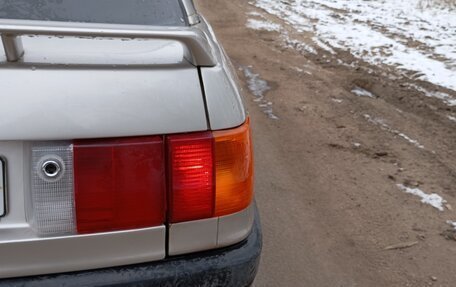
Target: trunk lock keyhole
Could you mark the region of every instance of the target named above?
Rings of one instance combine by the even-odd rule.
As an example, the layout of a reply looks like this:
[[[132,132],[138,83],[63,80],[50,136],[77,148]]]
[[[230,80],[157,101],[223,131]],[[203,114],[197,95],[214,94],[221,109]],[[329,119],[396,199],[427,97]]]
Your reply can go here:
[[[42,165],[42,170],[45,176],[49,178],[56,178],[60,173],[62,169],[60,165],[57,161],[51,160],[47,160],[49,161],[45,161]]]

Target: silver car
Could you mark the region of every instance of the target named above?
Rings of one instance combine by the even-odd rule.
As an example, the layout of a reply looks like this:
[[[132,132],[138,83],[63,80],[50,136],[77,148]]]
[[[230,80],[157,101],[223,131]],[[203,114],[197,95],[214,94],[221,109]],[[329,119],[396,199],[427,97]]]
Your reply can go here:
[[[249,286],[256,276],[261,250],[261,231],[253,193],[253,155],[249,122],[232,67],[209,25],[196,10],[191,0],[0,0],[0,33],[4,49],[0,54],[0,286],[99,286],[110,285],[155,286]]]

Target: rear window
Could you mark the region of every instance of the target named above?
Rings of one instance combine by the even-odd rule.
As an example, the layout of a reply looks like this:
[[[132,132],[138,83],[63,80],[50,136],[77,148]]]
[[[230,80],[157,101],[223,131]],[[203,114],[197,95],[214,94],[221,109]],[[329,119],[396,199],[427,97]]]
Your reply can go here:
[[[56,21],[98,23],[121,24],[146,25],[171,26],[182,26],[186,25],[182,8],[178,0],[0,0],[0,18],[9,19],[42,20]]]

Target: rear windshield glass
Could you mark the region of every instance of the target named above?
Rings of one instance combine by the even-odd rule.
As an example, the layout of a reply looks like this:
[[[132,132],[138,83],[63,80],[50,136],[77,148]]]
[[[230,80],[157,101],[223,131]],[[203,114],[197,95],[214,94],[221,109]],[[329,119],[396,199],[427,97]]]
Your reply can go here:
[[[0,18],[9,19],[44,20],[54,21],[77,22],[100,23],[146,25],[171,26],[185,26],[182,8],[178,0],[0,0]]]

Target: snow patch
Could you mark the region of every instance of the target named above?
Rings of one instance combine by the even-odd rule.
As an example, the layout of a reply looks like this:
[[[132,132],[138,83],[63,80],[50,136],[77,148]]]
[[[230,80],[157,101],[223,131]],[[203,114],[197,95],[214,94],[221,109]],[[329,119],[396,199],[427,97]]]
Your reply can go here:
[[[375,95],[368,91],[364,89],[357,86],[351,91],[351,92],[357,96],[359,97],[363,97],[376,98]]]
[[[254,0],[252,4],[270,14],[282,19],[298,33],[306,31],[314,33],[313,41],[320,47],[332,54],[336,54],[334,48],[349,52],[354,56],[373,65],[387,65],[404,71],[403,75],[415,80],[422,80],[451,89],[456,91],[456,9],[444,9],[438,6],[420,7],[420,0],[387,0],[377,1],[355,0],[301,0],[287,1],[265,0]]]
[[[446,105],[450,106],[456,106],[456,99],[454,98],[450,95],[446,93],[437,91],[429,91],[426,89],[422,87],[415,84],[407,84],[408,87],[416,90],[422,93],[427,97],[436,98],[443,101]],[[456,78],[456,73],[455,76]]]
[[[281,30],[281,26],[279,24],[273,23],[269,21],[266,21],[254,19],[248,19],[247,22],[246,26],[251,29],[256,30],[260,30],[271,31],[269,32],[275,31],[277,32]]]
[[[441,211],[445,211],[444,210],[443,204],[447,202],[447,201],[443,199],[440,195],[434,193],[430,194],[428,194],[417,188],[410,188],[405,186],[401,184],[397,184],[397,185],[403,192],[417,196],[421,198],[421,202],[432,206],[437,209]]]
[[[456,230],[456,222],[455,221],[447,220],[446,223],[450,225]]]
[[[247,15],[250,16],[259,17],[263,18],[264,17],[263,14],[260,13],[255,11],[250,11],[252,12],[248,12]]]
[[[417,147],[421,149],[422,149],[425,147],[418,142],[418,141],[411,138],[403,133],[401,133],[395,130],[394,133],[398,133],[396,134],[401,137],[410,143],[414,144]]]
[[[280,119],[273,113],[272,102],[266,101],[264,97],[264,94],[271,89],[266,81],[260,78],[260,75],[253,72],[251,68],[247,67],[242,67],[244,74],[247,79],[248,88],[254,96],[254,101],[258,103],[258,105],[261,109],[269,118],[275,120]]]
[[[456,122],[456,117],[450,116],[452,115],[447,115],[447,118],[451,121]]]
[[[288,34],[284,34],[283,36],[282,34],[282,39],[286,48],[291,48],[297,50],[298,52],[302,52],[314,54],[316,55],[317,53],[317,51],[311,46],[301,41],[293,39],[290,38]]]
[[[369,122],[375,125],[379,126],[383,129],[404,139],[418,148],[423,149],[424,149],[424,146],[418,141],[411,138],[398,130],[392,128],[387,124],[386,123],[384,119],[378,118],[373,117],[367,114],[364,114],[364,118]]]
[[[315,45],[316,44],[321,48],[334,55],[337,53],[328,45],[323,42],[319,39],[320,38],[315,37],[311,39],[314,41]]]

